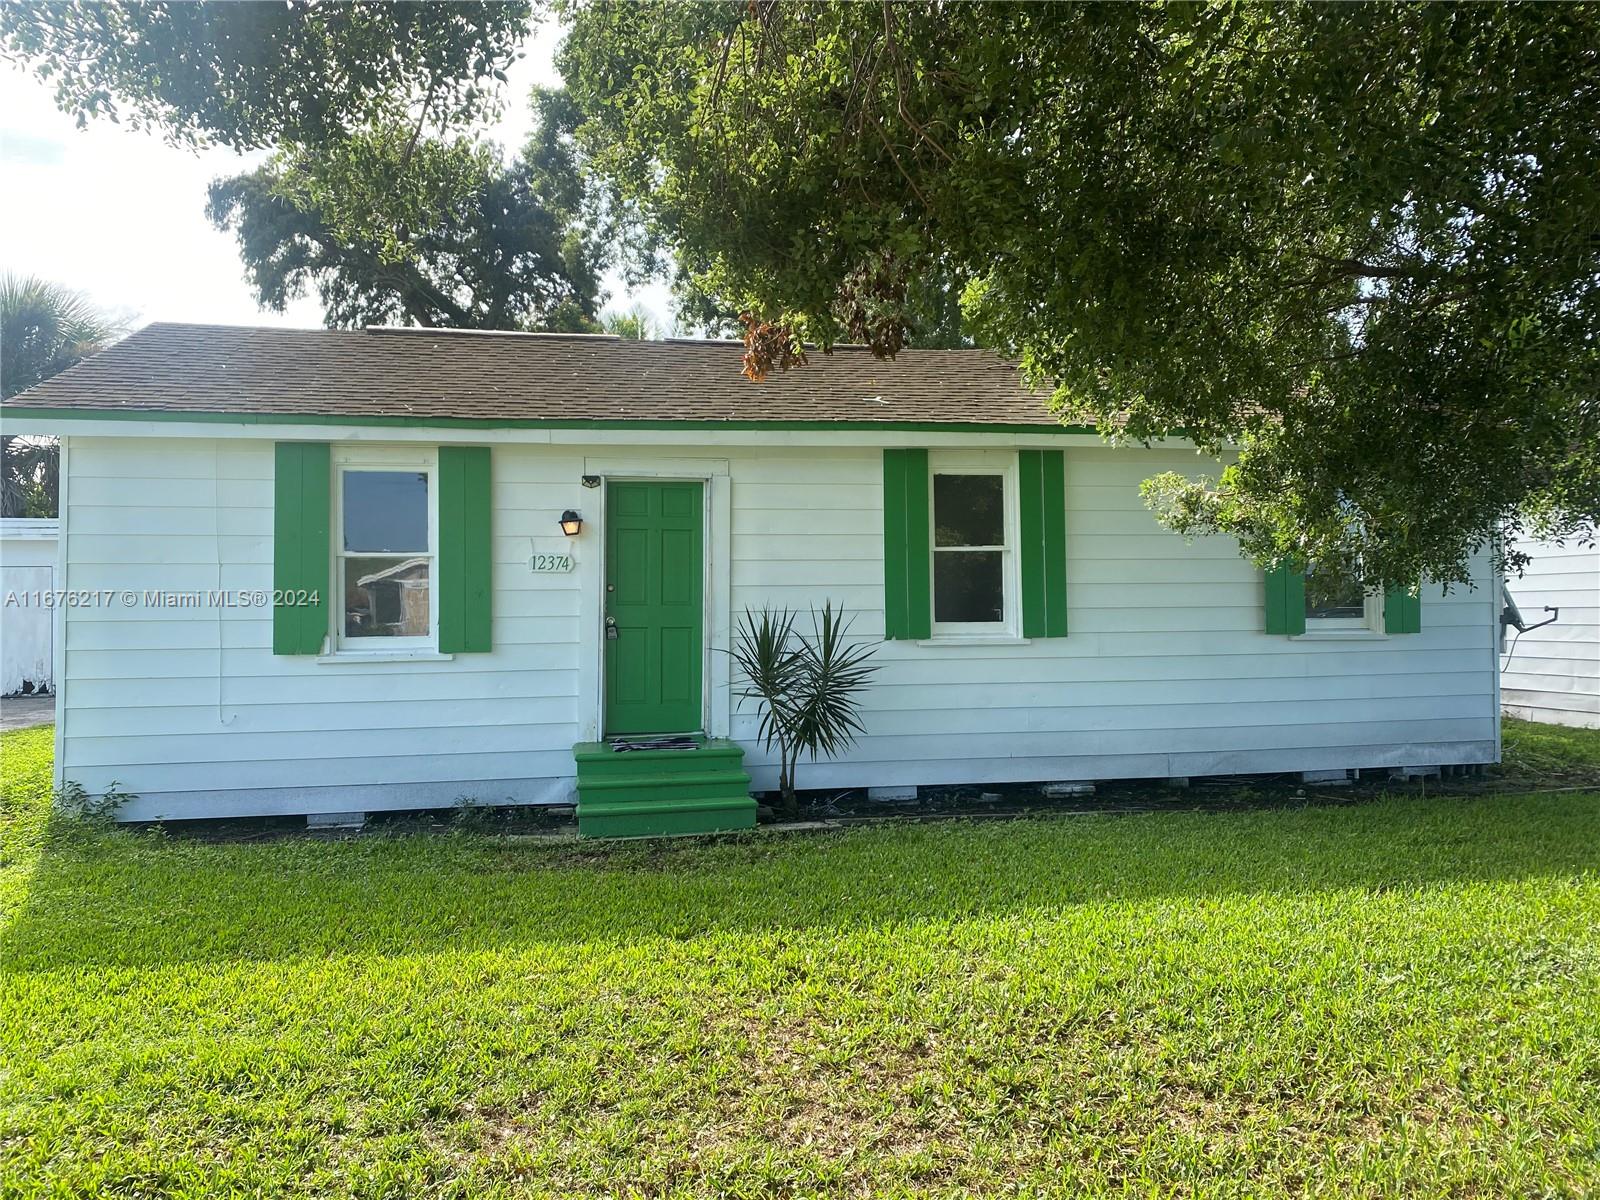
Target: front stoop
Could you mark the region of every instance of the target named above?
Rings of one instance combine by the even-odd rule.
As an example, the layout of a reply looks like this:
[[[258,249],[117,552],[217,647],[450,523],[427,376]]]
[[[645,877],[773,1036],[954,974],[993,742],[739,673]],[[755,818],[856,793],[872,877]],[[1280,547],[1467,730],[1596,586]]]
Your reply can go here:
[[[588,742],[575,745],[579,834],[584,837],[627,837],[709,833],[754,828],[757,803],[749,794],[750,777],[742,768],[743,749],[724,739],[696,739],[699,744],[695,750],[637,750],[617,753],[608,742]]]

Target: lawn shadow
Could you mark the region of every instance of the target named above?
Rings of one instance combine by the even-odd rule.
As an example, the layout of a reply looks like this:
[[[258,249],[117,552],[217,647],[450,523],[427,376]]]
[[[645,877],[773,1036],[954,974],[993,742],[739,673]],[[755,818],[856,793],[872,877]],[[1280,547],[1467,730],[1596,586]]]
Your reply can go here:
[[[1388,890],[1588,874],[1600,871],[1600,794],[1386,799],[1371,803],[1243,813],[1170,813],[1121,817],[1064,817],[883,827],[799,836],[758,834],[718,841],[552,845],[475,836],[212,844],[112,831],[47,837],[20,909],[0,935],[0,974],[81,967],[388,956],[549,944],[626,945],[734,933],[847,930],[901,923],[955,922],[1077,906],[1264,893],[1301,894],[1347,889]]]

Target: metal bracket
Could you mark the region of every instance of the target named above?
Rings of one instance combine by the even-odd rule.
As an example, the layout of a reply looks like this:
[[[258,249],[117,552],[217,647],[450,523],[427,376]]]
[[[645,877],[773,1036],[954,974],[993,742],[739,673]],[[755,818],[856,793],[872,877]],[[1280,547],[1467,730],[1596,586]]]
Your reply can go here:
[[[1559,617],[1559,607],[1544,606],[1543,611],[1552,615],[1539,622],[1531,624],[1526,623],[1521,616],[1520,611],[1513,605],[1509,605],[1502,610],[1501,619],[1502,624],[1514,627],[1519,633],[1526,632],[1546,626],[1557,621]]]

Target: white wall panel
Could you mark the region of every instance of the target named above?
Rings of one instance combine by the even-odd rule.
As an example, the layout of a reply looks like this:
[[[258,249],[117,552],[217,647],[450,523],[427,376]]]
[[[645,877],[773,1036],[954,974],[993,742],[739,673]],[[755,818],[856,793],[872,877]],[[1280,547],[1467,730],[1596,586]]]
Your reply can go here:
[[[1515,650],[1503,658],[1502,699],[1507,711],[1526,719],[1600,729],[1600,547],[1529,542],[1519,547],[1533,556],[1525,575],[1507,582],[1527,623],[1538,623],[1551,615],[1541,611],[1546,605],[1560,609],[1557,621],[1519,636],[1508,630],[1507,647]]]
[[[1426,590],[1420,635],[1341,642],[1286,639],[1263,634],[1261,576],[1225,538],[1187,542],[1160,529],[1139,500],[1138,483],[1156,470],[1195,470],[1193,453],[1077,446],[1067,449],[1069,637],[1001,645],[882,644],[878,684],[866,699],[866,737],[839,763],[801,764],[801,786],[970,783],[1482,762],[1496,755],[1494,600],[1488,590]],[[497,444],[494,459],[494,651],[438,661],[337,664],[271,654],[271,613],[245,609],[75,609],[67,617],[62,771],[94,791],[114,779],[143,798],[124,814],[139,817],[406,807],[464,796],[535,803],[571,799],[572,744],[584,722],[585,621],[599,619],[588,572],[534,576],[525,565],[535,541],[550,542],[560,510],[577,507],[591,524],[571,548],[581,558],[602,553],[600,494],[579,486],[587,464],[613,452],[598,447]],[[272,441],[74,437],[72,441],[67,585],[78,589],[271,588]],[[720,447],[714,451],[663,445],[662,457],[726,463],[732,506],[729,573],[735,619],[746,606],[846,604],[862,638],[882,634],[881,457],[876,447]],[[755,710],[746,702],[732,717],[759,787],[772,787],[775,772],[754,738]]]

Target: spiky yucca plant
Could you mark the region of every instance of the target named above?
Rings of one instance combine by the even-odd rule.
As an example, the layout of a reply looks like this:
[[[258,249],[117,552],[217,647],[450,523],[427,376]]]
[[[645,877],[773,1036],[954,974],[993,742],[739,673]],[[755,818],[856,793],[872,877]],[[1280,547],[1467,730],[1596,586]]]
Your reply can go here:
[[[788,609],[745,610],[730,651],[746,682],[738,697],[758,701],[761,708],[757,734],[766,750],[778,749],[780,761],[779,787],[784,809],[791,814],[797,810],[794,779],[800,755],[834,757],[849,747],[864,730],[859,717],[861,698],[878,666],[867,662],[877,647],[846,641],[850,623],[842,608],[836,612],[829,601],[821,611],[811,610],[812,632],[810,639],[795,632],[796,614]]]

